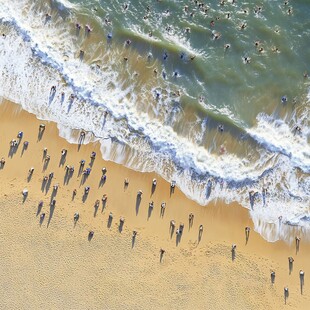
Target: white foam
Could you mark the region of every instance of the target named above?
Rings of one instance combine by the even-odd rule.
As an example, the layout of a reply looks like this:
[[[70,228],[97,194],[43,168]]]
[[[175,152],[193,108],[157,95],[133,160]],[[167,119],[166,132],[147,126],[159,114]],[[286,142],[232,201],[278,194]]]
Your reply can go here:
[[[304,129],[301,134],[295,132],[294,128],[290,128],[283,120],[276,120],[265,114],[260,114],[257,118],[258,122],[256,128],[251,128],[247,131],[252,137],[270,151],[280,153],[290,158],[292,166],[299,167],[306,173],[310,173],[310,147],[307,141],[307,128]]]

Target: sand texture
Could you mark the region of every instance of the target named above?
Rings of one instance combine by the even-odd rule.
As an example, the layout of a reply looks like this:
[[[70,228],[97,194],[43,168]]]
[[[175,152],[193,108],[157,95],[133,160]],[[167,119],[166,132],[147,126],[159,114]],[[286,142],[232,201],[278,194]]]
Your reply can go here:
[[[4,102],[0,106],[0,158],[4,157],[6,161],[0,172],[0,236],[1,244],[0,267],[0,287],[1,309],[248,309],[310,309],[310,293],[308,287],[308,276],[310,272],[310,246],[297,228],[295,233],[301,235],[300,250],[296,252],[295,243],[287,244],[283,242],[269,243],[254,231],[248,211],[237,205],[225,205],[221,202],[205,207],[200,206],[186,198],[178,189],[170,196],[170,184],[152,173],[140,173],[101,159],[99,142],[82,145],[70,144],[59,136],[55,123],[37,120],[35,116],[22,110],[15,104]],[[91,151],[98,153],[85,183],[78,174],[80,159],[86,159],[85,169],[89,165]],[[14,154],[9,154],[10,142],[22,130],[24,134],[21,142]],[[66,165],[74,166],[75,170],[71,178],[65,178]],[[43,150],[46,146],[50,161],[44,171]],[[60,185],[54,198],[56,202],[54,207],[50,204],[54,184]],[[305,271],[305,279],[302,294],[299,273],[300,268]],[[37,136],[40,122],[47,126],[40,140]],[[100,182],[103,167],[107,168],[106,181],[102,186]],[[54,171],[54,178],[43,186],[43,178]],[[177,241],[176,230],[184,222],[183,234]],[[288,259],[289,255],[294,258],[293,268],[290,273]],[[65,161],[61,161],[61,149],[68,149]],[[285,306],[284,286],[289,287],[289,295]],[[157,186],[152,196],[152,178],[157,178]],[[270,270],[276,271],[275,284],[271,283]],[[252,228],[246,244],[245,226]],[[193,225],[189,226],[188,216],[192,212],[194,216]],[[165,214],[161,215],[161,202],[166,202]],[[90,186],[89,196],[84,196],[84,186]],[[170,220],[175,220],[176,228],[171,233]],[[237,246],[233,260],[231,247],[234,242]],[[28,188],[28,196],[24,200],[21,192]],[[34,166],[33,176],[28,178],[28,170]],[[105,193],[108,197],[105,205],[100,200]],[[79,219],[75,224],[73,218],[75,212],[79,213]],[[23,152],[23,143],[26,139],[30,144]],[[124,178],[130,179],[128,188],[124,187]],[[140,202],[136,193],[141,189],[143,193]],[[148,208],[151,200],[155,201],[153,211]],[[199,224],[205,227],[199,239]],[[120,216],[125,218],[124,226],[120,227]],[[108,221],[110,211],[114,214],[112,222]],[[137,231],[136,239],[132,238],[133,229]],[[75,188],[78,192],[73,200],[72,193]],[[165,250],[161,262],[160,248]],[[88,231],[93,231],[94,235],[90,240]],[[97,199],[101,202],[96,210],[95,203]],[[44,207],[37,206],[42,199]],[[45,219],[41,219],[41,213],[45,213]]]

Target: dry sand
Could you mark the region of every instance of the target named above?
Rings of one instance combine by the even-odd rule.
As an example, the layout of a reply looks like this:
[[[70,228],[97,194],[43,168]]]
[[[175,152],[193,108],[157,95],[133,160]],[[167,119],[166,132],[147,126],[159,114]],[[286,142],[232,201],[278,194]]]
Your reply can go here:
[[[2,309],[214,309],[310,309],[310,298],[307,277],[310,272],[310,246],[302,238],[299,252],[296,253],[295,245],[282,242],[268,243],[254,232],[248,211],[237,205],[225,205],[219,202],[207,207],[202,207],[189,200],[176,188],[175,193],[170,196],[170,184],[152,173],[139,173],[113,163],[102,160],[98,143],[85,145],[79,148],[59,137],[56,124],[44,121],[46,129],[41,140],[38,140],[38,128],[41,121],[8,101],[0,104],[0,157],[7,159],[4,168],[0,170],[0,236],[1,240],[0,271],[0,292]],[[91,151],[98,152],[91,174],[83,186],[77,174],[80,160],[85,159],[88,166]],[[29,140],[29,148],[22,153],[22,144],[13,156],[9,157],[9,143],[21,129],[25,133],[22,141]],[[176,244],[176,233],[170,234],[169,223],[174,218],[177,227],[183,221],[184,229],[180,243]],[[75,166],[75,173],[67,185],[63,184],[66,164]],[[47,192],[41,190],[43,177],[53,171],[55,175]],[[58,182],[59,188],[56,197],[56,206],[51,215],[50,199],[53,187]],[[42,157],[44,147],[48,148],[51,159],[46,171],[42,171],[43,165]],[[109,196],[104,209],[101,203],[95,215],[94,203],[105,194]],[[102,166],[107,168],[107,181],[102,187],[98,187]],[[58,166],[62,148],[68,149],[65,166]],[[299,269],[305,270],[305,284],[301,295]],[[81,199],[86,185],[92,187],[85,203]],[[294,256],[294,268],[289,275],[288,256]],[[151,184],[154,177],[158,178],[155,192],[151,198]],[[164,200],[167,204],[164,216],[160,218],[160,205]],[[191,212],[195,215],[193,226],[189,229],[188,216]],[[251,226],[249,241],[245,242],[245,226]],[[137,193],[139,189],[143,190],[140,206],[136,204]],[[237,244],[236,257],[232,260],[231,243]],[[35,168],[31,181],[26,180],[30,166]],[[119,216],[125,217],[123,231],[119,231]],[[21,192],[25,187],[30,191],[24,203]],[[148,213],[150,200],[154,200],[154,209],[149,218]],[[205,227],[199,243],[198,232],[200,223]],[[271,285],[270,270],[276,271],[275,283]],[[289,288],[289,295],[285,305],[284,288],[287,284]],[[114,216],[112,223],[108,228],[108,216],[111,211]],[[76,211],[81,215],[75,226],[73,216]],[[130,181],[128,189],[124,190],[124,180],[127,176]],[[133,245],[132,230],[139,232]],[[92,240],[88,240],[89,230],[95,231]],[[72,190],[77,188],[77,196],[72,201]],[[43,212],[47,215],[40,226],[40,216]],[[160,263],[160,252],[161,247],[166,250]],[[44,203],[41,211],[37,208],[41,199]]]

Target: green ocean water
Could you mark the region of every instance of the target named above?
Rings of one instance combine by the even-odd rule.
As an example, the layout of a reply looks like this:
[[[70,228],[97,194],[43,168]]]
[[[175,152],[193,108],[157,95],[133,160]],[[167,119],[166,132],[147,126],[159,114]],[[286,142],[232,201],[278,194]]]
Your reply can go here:
[[[112,34],[114,40],[121,45],[127,38],[132,41],[131,47],[144,57],[150,53],[158,60],[158,67],[167,73],[167,80],[183,90],[189,98],[183,98],[184,104],[194,105],[206,116],[210,110],[222,116],[227,116],[226,121],[231,121],[241,126],[250,126],[254,124],[258,113],[263,112],[270,114],[276,111],[282,118],[289,110],[278,111],[277,108],[281,107],[281,96],[288,96],[290,106],[303,99],[308,90],[303,75],[308,70],[310,55],[309,41],[310,33],[310,22],[309,18],[310,8],[308,1],[235,1],[224,1],[223,5],[218,1],[209,1],[203,7],[196,1],[70,1],[79,5],[83,19],[101,30],[104,37],[108,31]],[[249,64],[244,65],[244,56],[251,59]],[[172,75],[176,71],[181,76],[176,78]],[[224,44],[229,44],[231,48],[225,49]],[[196,56],[192,61],[190,56]],[[244,23],[245,29],[240,28]],[[210,24],[214,20],[214,27]],[[221,37],[215,40],[216,35]],[[165,61],[165,52],[168,57]]]

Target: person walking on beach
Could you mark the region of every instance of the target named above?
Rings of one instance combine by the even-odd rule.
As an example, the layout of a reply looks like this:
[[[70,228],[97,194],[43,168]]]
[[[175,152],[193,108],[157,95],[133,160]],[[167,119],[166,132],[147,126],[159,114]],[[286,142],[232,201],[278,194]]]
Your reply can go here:
[[[299,250],[299,247],[301,238],[297,236],[295,238],[296,248],[296,252],[300,251]]]
[[[287,299],[289,296],[289,290],[287,286],[285,287],[284,288],[284,293],[285,305],[287,300]]]
[[[289,273],[290,275],[293,269],[293,264],[294,260],[293,257],[288,257],[289,265]]]
[[[250,227],[246,226],[248,227],[245,227],[246,242],[246,244],[247,244],[249,237],[250,231]]]
[[[45,124],[41,123],[39,126],[39,131],[43,132],[45,129]]]
[[[161,204],[161,212],[160,213],[161,217],[163,217],[165,212],[166,204],[167,203],[163,202]]]
[[[165,250],[161,248],[160,251],[160,262],[162,262],[163,256],[165,254]]]
[[[4,157],[2,157],[0,163],[0,167],[3,168],[5,164],[6,161],[5,161]]]
[[[203,226],[202,223],[199,227],[198,240],[198,244],[201,240],[203,231]]]
[[[94,160],[96,156],[96,152],[93,151],[91,154],[90,158],[93,160]]]
[[[232,261],[234,261],[236,256],[236,244],[232,244],[231,253],[232,251]]]
[[[80,213],[76,212],[74,214],[74,222],[77,222],[79,218],[79,214]]]

